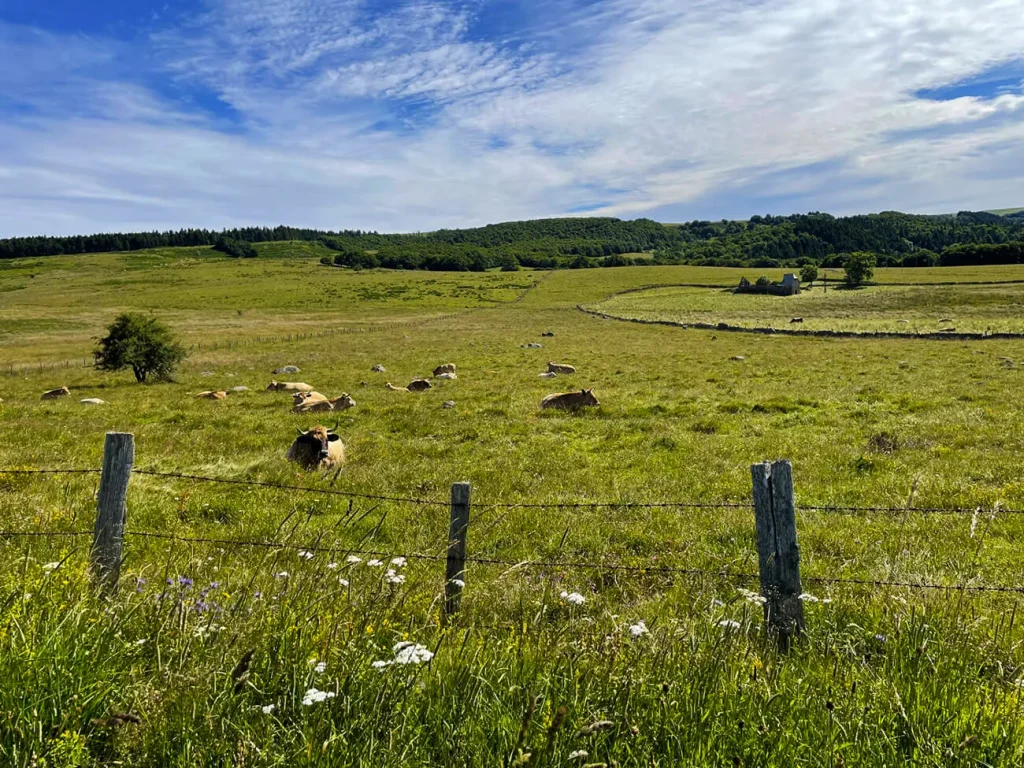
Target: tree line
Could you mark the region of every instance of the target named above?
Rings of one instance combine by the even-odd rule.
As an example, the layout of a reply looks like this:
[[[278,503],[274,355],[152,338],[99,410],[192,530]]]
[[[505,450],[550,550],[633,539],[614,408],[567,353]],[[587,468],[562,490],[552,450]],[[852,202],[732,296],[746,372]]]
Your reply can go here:
[[[668,226],[649,219],[623,220],[607,217],[560,218],[510,222],[465,229],[446,229],[425,233],[387,234],[358,230],[329,231],[287,227],[254,227],[225,230],[186,229],[165,232],[113,233],[82,236],[12,238],[0,240],[0,258],[74,254],[182,246],[211,246],[233,257],[252,257],[259,254],[253,243],[294,240],[319,242],[335,252],[329,262],[355,268],[422,269],[452,271],[477,271],[495,268],[516,269],[521,266],[547,269],[650,264],[683,264],[725,266],[799,268],[808,264],[841,268],[852,253],[874,253],[878,266],[919,266],[1022,263],[1021,244],[1024,240],[1024,212],[1007,216],[965,211],[953,215],[925,216],[893,212],[843,217],[817,212],[788,216],[754,216],[746,221],[696,221]]]

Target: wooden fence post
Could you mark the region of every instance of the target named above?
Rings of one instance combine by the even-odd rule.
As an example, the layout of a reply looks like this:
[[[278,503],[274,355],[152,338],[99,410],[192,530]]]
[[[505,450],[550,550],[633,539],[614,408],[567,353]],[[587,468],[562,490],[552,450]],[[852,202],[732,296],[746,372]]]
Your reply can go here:
[[[92,570],[94,577],[106,591],[114,591],[117,586],[122,559],[122,547],[126,516],[126,498],[134,457],[134,436],[130,433],[107,432],[105,440],[102,473],[98,496],[97,513],[91,557]]]
[[[761,591],[766,601],[764,605],[765,620],[770,630],[778,634],[780,649],[787,651],[793,636],[801,634],[805,628],[801,595],[802,591],[799,567],[799,551],[797,539],[791,462],[783,460],[771,463],[767,462],[751,465]]]
[[[470,508],[471,483],[463,481],[453,484],[451,488],[450,519],[449,540],[446,563],[445,600],[443,615],[443,621],[446,626],[460,609],[462,592],[465,584],[465,565]]]

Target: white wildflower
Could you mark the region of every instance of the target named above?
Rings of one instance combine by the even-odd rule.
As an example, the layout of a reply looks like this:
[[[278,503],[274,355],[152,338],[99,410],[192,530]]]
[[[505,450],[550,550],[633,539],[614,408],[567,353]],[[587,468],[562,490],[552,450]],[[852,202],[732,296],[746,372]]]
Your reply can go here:
[[[394,647],[395,656],[394,663],[406,665],[411,664],[418,664],[430,661],[435,654],[424,646],[408,641],[398,642]]]
[[[396,557],[391,559],[391,564],[397,567],[404,567],[407,563],[407,558],[399,556],[401,557]]]
[[[632,637],[637,638],[649,633],[649,631],[644,621],[641,620],[636,623],[629,626],[629,632]]]
[[[224,626],[213,624],[208,625],[199,625],[194,631],[194,636],[201,639],[205,638],[210,634],[224,630]]]
[[[568,759],[571,760],[581,760],[586,759],[589,755],[588,751],[584,750],[575,750],[569,754]]]
[[[466,585],[463,579],[452,579],[451,582],[452,584],[461,589],[465,588]]]
[[[737,621],[729,619],[724,619],[718,622],[718,626],[729,629],[739,629],[741,625]]]
[[[274,573],[275,578],[289,578],[289,573],[286,571],[282,571],[275,574]]]
[[[561,591],[560,597],[567,602],[576,605],[581,605],[585,603],[585,598],[582,594],[575,592],[570,593],[566,591]]]
[[[353,555],[349,555],[346,559],[347,564],[357,564],[362,562],[362,559],[357,556]]]
[[[326,568],[329,569],[333,570],[339,567],[337,562],[331,562],[326,565]]]
[[[820,602],[818,598],[808,593],[803,593],[798,596],[801,601],[815,603]]]
[[[326,662],[320,661],[315,664],[314,669],[315,674],[321,674],[325,671],[326,667]]]
[[[764,596],[756,592],[742,588],[738,588],[738,592],[743,596],[746,601],[754,604],[763,605],[767,602]]]
[[[339,584],[344,587],[348,587],[349,585],[349,581],[343,578],[339,578]]]
[[[321,691],[314,687],[307,690],[301,702],[303,706],[310,706],[315,703],[319,703],[335,697],[335,693],[331,692]]]
[[[265,714],[271,714],[276,708],[275,704],[272,703],[261,707],[261,711]]]
[[[380,669],[382,670],[387,667],[393,663],[391,661],[381,660],[373,661],[371,666],[376,669]]]
[[[298,556],[307,560],[314,558],[314,553],[310,551],[304,550],[298,551]]]
[[[720,607],[724,606],[724,602],[718,599],[713,599],[711,605],[714,607]]]
[[[146,638],[142,638],[137,640],[133,643],[137,646],[140,646],[145,644],[148,640]]]
[[[367,566],[372,567],[379,567],[383,566],[383,561],[376,559],[372,559],[366,562]]]
[[[397,574],[394,569],[390,569],[385,573],[385,578],[389,583],[394,584],[401,584],[405,582],[407,576]]]
[[[43,570],[48,572],[52,571],[60,566],[60,562],[50,562],[43,565],[42,568]]]

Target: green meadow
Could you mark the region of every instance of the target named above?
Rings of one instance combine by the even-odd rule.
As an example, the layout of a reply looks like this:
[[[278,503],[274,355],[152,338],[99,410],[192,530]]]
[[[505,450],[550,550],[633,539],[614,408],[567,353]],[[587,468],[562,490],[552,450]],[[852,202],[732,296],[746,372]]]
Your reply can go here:
[[[618,316],[782,326],[801,315],[807,328],[1020,330],[1020,267],[877,270],[877,286],[784,298],[731,295],[720,288],[760,273],[728,268],[652,267],[500,273],[360,272],[320,266],[313,245],[261,244],[261,259],[233,261],[202,248],[0,262],[0,375],[0,433],[0,468],[98,468],[106,430],[134,432],[137,469],[408,499],[417,503],[133,475],[120,590],[104,599],[88,580],[89,536],[27,537],[9,533],[92,531],[97,475],[0,475],[0,760],[14,766],[574,765],[681,766],[1019,765],[1024,758],[1020,594],[885,586],[874,582],[975,586],[1024,585],[1024,479],[1023,340],[824,339],[707,332],[598,319],[577,310],[579,304]],[[797,505],[882,508],[858,511],[798,510],[808,633],[784,656],[765,632],[757,588],[750,464],[780,457],[793,461]],[[194,349],[173,382],[149,384],[79,366],[22,370],[16,365],[82,360],[118,311],[152,311]],[[317,418],[343,435],[348,459],[340,475],[305,473],[283,459],[296,430],[318,422],[292,413],[288,394],[264,391],[272,377],[308,382],[330,397],[351,393],[357,407]],[[440,625],[450,485],[472,482],[469,556],[490,562],[469,563],[462,611],[450,628]],[[575,415],[538,409],[545,394],[592,386],[602,405]],[[388,391],[451,361],[459,377],[421,394]],[[576,375],[540,379],[548,359],[577,366]],[[247,386],[222,402],[194,398],[199,391]],[[67,385],[73,397],[41,402],[43,391]],[[948,513],[901,511],[907,507],[958,508]],[[274,377],[272,370],[291,363],[301,373]]]

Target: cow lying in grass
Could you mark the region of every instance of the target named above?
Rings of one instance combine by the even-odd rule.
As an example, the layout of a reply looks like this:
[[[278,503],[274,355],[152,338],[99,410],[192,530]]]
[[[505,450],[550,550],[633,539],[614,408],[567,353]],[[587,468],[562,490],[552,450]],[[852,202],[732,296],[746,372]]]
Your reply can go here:
[[[559,374],[572,374],[576,373],[576,368],[570,365],[560,364],[549,361],[547,365],[548,368],[548,372]]]
[[[583,389],[578,392],[560,393],[548,395],[541,401],[541,409],[554,408],[572,411],[576,411],[583,407],[599,406],[600,404],[596,397],[593,393],[593,389],[587,390]]]
[[[49,400],[56,399],[71,395],[69,388],[66,386],[45,392],[41,395],[41,400]]]
[[[300,382],[279,382],[273,379],[266,389],[266,391],[279,391],[302,392],[309,392],[313,391],[313,387],[308,384]]]
[[[298,430],[298,435],[286,453],[286,459],[297,463],[305,470],[321,469],[328,469],[340,466],[345,460],[344,444],[339,436],[335,432],[336,427],[330,429],[319,425],[307,431]]]
[[[326,398],[322,399],[308,399],[295,405],[292,410],[293,413],[311,413],[335,411],[340,411],[355,407],[356,403],[352,397],[347,393],[343,393],[341,396],[331,399]]]

